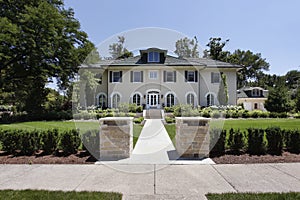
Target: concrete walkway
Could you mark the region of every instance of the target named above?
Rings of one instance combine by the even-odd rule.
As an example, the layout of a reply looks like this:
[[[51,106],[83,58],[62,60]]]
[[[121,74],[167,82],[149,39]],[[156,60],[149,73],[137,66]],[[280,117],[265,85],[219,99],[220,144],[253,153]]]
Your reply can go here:
[[[146,121],[134,149],[130,158],[116,161],[100,161],[95,164],[215,164],[212,160],[208,158],[201,160],[184,160],[180,159],[170,138],[161,120],[162,119],[146,119]]]
[[[204,194],[211,193],[240,192],[287,192],[291,191],[300,192],[300,163],[291,163],[289,164],[259,164],[237,165],[136,165],[120,165],[116,166],[110,165],[0,165],[0,189],[12,189],[16,190],[31,189],[57,190],[70,191],[112,191],[124,194],[124,199],[206,199]],[[122,170],[115,170],[114,166]],[[147,173],[139,173],[144,171],[150,171]]]

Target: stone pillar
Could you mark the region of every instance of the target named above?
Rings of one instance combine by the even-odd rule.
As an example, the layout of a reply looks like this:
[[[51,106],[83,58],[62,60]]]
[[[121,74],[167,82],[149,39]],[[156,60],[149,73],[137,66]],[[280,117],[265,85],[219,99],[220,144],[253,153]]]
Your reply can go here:
[[[209,123],[210,119],[201,117],[176,117],[176,149],[179,155],[184,158],[200,158],[207,157],[209,154],[210,139],[209,128]]]
[[[133,117],[108,117],[106,118],[101,118],[100,121],[100,160],[117,160],[126,158],[130,158],[133,148]]]

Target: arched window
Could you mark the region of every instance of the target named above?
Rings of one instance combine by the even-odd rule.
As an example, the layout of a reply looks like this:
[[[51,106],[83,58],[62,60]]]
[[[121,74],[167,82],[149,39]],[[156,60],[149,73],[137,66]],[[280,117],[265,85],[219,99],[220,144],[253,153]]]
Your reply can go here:
[[[170,95],[169,93],[166,97],[166,106],[169,107],[176,105],[175,104],[175,99],[174,95],[170,93]]]
[[[187,104],[189,104],[193,106],[195,105],[195,98],[194,94],[190,93],[187,95]]]
[[[98,99],[98,106],[102,108],[106,108],[107,107],[106,104],[107,100],[106,95],[102,93],[103,94],[99,94]]]
[[[114,94],[112,97],[112,107],[114,108],[118,108],[120,103],[120,95],[118,94]]]
[[[132,99],[132,103],[137,105],[138,106],[142,105],[141,104],[141,96],[138,94],[134,94]]]
[[[207,97],[207,106],[210,106],[215,105],[215,98],[213,94],[208,94]]]

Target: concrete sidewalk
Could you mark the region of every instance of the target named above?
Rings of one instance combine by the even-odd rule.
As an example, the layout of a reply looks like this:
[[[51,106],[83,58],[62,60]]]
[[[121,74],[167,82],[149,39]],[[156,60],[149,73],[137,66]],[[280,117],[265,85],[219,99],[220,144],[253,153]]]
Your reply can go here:
[[[300,163],[293,163],[287,164],[260,164],[238,165],[0,165],[0,189],[41,189],[48,190],[79,191],[111,191],[123,193],[125,199],[206,199],[204,194],[211,193],[238,192],[284,192],[295,191],[300,192]],[[147,174],[142,172],[148,171]]]

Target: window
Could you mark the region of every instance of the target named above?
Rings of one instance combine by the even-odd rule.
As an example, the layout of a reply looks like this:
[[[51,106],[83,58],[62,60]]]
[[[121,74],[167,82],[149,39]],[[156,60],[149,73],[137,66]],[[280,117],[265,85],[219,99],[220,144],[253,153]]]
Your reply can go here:
[[[195,105],[195,99],[194,95],[190,93],[190,94],[187,95],[187,104],[189,104],[193,106]]]
[[[258,89],[253,89],[252,92],[252,96],[256,97],[260,95],[260,90]]]
[[[176,105],[175,104],[175,99],[174,95],[170,93],[170,95],[169,93],[166,97],[166,106],[169,107]]]
[[[198,82],[198,81],[197,78],[198,80],[198,75],[197,71],[185,71],[185,81],[188,82]]]
[[[254,109],[258,109],[258,103],[254,103]]]
[[[131,71],[131,82],[143,82],[143,71]]]
[[[211,83],[220,83],[220,74],[215,72],[212,72],[211,75]]]
[[[158,77],[158,72],[156,71],[150,71],[149,74],[149,79],[157,79]]]
[[[115,82],[113,83],[122,82],[122,71],[110,71],[110,82]]]
[[[118,108],[120,103],[120,95],[118,94],[114,94],[112,97],[112,107],[114,108]]]
[[[211,106],[215,104],[214,99],[214,95],[212,94],[208,94],[207,97],[207,106]]]
[[[164,71],[164,82],[176,82],[176,71]]]
[[[133,97],[132,101],[133,99],[132,103],[137,105],[137,106],[141,105],[141,96],[139,94],[134,94]]]
[[[160,60],[160,56],[159,52],[149,52],[148,55],[148,62],[159,62]]]
[[[98,97],[98,106],[102,108],[106,108],[106,100],[107,102],[106,97],[104,94],[100,94]]]

